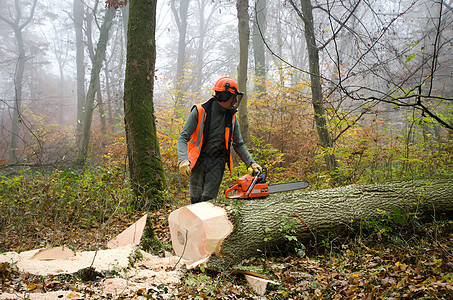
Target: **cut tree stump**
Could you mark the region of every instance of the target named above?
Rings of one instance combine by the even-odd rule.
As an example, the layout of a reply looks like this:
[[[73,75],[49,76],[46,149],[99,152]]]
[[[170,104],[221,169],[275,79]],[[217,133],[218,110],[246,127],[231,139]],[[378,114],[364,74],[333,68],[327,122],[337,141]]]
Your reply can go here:
[[[173,249],[177,255],[187,260],[198,261],[207,258],[213,253],[218,252],[222,242],[233,230],[233,225],[228,219],[228,215],[224,209],[208,202],[202,202],[177,209],[170,214],[168,218]]]
[[[170,214],[169,221],[172,242],[176,255],[195,261],[203,261],[205,266],[214,269],[228,269],[246,259],[275,246],[282,246],[287,241],[282,232],[282,228],[288,220],[294,221],[298,241],[304,242],[320,236],[342,234],[355,223],[363,219],[388,218],[385,212],[393,213],[396,209],[408,212],[415,212],[427,214],[449,213],[453,212],[453,179],[439,179],[435,180],[418,180],[368,185],[355,185],[309,192],[298,192],[274,194],[264,199],[250,200],[217,200],[220,204],[204,202],[180,208]]]

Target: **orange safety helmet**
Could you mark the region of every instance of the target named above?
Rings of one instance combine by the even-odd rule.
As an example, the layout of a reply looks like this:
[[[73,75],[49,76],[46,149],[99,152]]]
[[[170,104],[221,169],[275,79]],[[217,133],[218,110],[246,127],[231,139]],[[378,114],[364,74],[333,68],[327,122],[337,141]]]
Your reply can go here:
[[[234,78],[227,76],[224,77],[221,77],[215,84],[213,88],[214,91],[219,92],[229,92],[234,95],[243,95],[243,93],[239,91],[238,84]]]

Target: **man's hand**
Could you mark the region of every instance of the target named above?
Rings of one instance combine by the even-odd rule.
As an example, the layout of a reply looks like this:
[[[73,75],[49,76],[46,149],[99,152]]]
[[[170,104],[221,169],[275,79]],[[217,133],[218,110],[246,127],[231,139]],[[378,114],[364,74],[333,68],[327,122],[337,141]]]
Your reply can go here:
[[[249,168],[249,170],[256,174],[257,172],[258,174],[258,171],[262,172],[262,167],[256,163],[252,163]]]
[[[182,175],[189,177],[191,175],[190,162],[188,160],[184,160],[179,163],[179,170]]]

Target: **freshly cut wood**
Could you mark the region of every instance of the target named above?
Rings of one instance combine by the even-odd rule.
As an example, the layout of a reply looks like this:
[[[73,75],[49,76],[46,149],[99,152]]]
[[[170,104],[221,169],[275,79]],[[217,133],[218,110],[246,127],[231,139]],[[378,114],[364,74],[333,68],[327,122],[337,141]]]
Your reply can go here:
[[[202,202],[180,208],[172,212],[169,216],[169,224],[172,243],[173,248],[177,256],[181,257],[187,260],[198,261],[208,257],[212,254],[218,251],[221,246],[222,242],[233,230],[233,225],[229,220],[225,209],[208,202]]]
[[[31,259],[36,260],[42,260],[49,261],[47,260],[66,259],[75,256],[75,252],[69,248],[67,247],[60,246],[59,247],[55,247],[39,250],[36,254],[35,253]]]
[[[244,275],[248,283],[256,293],[260,295],[264,295],[267,287],[268,283],[277,284],[276,282],[258,277],[250,275]]]
[[[110,249],[113,249],[125,246],[129,244],[139,244],[141,240],[147,220],[147,213],[145,215],[114,238],[107,243],[107,247]]]
[[[429,214],[453,211],[453,179],[440,179],[436,180],[418,180],[367,185],[355,185],[309,192],[298,192],[273,194],[264,199],[237,201],[222,200],[222,205],[204,202],[177,209],[169,218],[173,244],[176,254],[195,261],[205,259],[207,267],[216,269],[230,268],[244,259],[275,246],[282,246],[288,241],[285,237],[283,226],[289,222],[294,222],[295,235],[299,241],[307,241],[328,234],[342,234],[359,220],[378,218],[388,218],[388,214],[397,211],[413,212],[417,211]],[[219,224],[217,220],[234,220],[234,227]],[[207,215],[211,215],[211,211],[216,211],[209,223],[203,222]],[[194,211],[195,206],[197,212],[204,212],[200,218]],[[209,232],[209,243],[205,232]]]

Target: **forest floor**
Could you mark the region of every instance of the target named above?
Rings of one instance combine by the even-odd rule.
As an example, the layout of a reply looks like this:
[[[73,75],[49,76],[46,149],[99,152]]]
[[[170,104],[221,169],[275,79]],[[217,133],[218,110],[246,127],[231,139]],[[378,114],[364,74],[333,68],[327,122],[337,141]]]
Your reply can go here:
[[[226,272],[218,273],[206,270],[189,270],[164,257],[164,252],[137,256],[123,269],[114,267],[87,277],[77,273],[61,275],[37,275],[21,271],[15,262],[0,263],[0,278],[2,285],[0,299],[453,299],[453,221],[447,220],[428,223],[412,222],[406,224],[380,223],[367,224],[361,232],[345,237],[337,237],[320,241],[304,250],[294,249],[271,253],[264,253],[243,263],[244,267],[264,275],[276,284],[268,284],[266,293],[262,296],[256,294],[246,282],[243,275],[237,275]],[[71,244],[77,243],[78,251],[93,250],[98,246],[99,228],[72,228],[72,234],[65,233],[66,227],[62,226],[55,230],[49,230],[49,240],[71,236]],[[9,236],[7,245],[1,245],[3,249],[20,252],[37,248],[34,232],[20,236]],[[151,212],[156,235],[162,243],[170,243],[167,219],[170,209]],[[105,239],[110,239],[136,221],[142,215],[138,214],[134,216],[118,215],[110,223]],[[161,273],[138,275],[139,270],[153,271],[152,259],[159,271],[171,275],[167,281]],[[107,289],[116,284],[121,289]],[[130,273],[135,270],[136,278]]]

